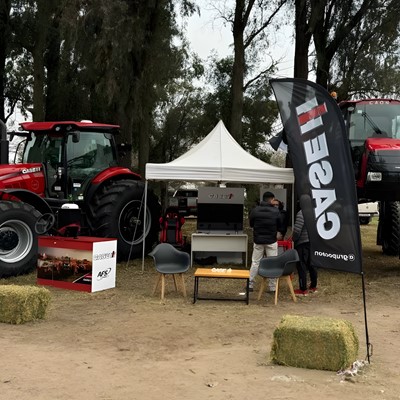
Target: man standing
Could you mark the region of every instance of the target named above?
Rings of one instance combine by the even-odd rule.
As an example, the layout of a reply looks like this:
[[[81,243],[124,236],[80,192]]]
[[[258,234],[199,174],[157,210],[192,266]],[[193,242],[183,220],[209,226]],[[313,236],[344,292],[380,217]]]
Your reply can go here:
[[[281,219],[279,209],[272,204],[275,198],[274,194],[270,192],[265,192],[263,196],[263,201],[250,212],[249,219],[250,227],[253,228],[253,247],[252,262],[250,270],[250,291],[253,291],[254,282],[257,275],[260,261],[265,256],[276,256],[278,253],[277,234],[284,235],[284,228],[281,223]],[[269,279],[268,281],[269,291],[275,291],[276,279]]]
[[[271,204],[278,208],[279,212],[280,212],[281,226],[283,230],[284,233],[278,232],[277,240],[283,240],[288,228],[288,217],[287,212],[284,208],[284,203],[279,200],[275,198],[274,198]]]

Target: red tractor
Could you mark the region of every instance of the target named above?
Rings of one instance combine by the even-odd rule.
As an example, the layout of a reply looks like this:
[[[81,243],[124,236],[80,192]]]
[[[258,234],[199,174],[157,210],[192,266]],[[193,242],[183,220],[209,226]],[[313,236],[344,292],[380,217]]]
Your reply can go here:
[[[385,99],[370,99],[366,100],[344,101],[339,104],[344,116],[350,143],[359,203],[374,201],[379,201],[379,221],[377,235],[377,244],[382,246],[383,252],[388,255],[399,255],[400,225],[400,101]]]
[[[115,138],[120,126],[95,123],[88,121],[76,122],[66,121],[64,122],[28,122],[20,124],[24,132],[12,133],[11,136],[18,135],[22,139],[16,149],[14,164],[9,164],[8,143],[5,126],[1,123],[0,186],[0,277],[17,275],[32,270],[36,265],[39,234],[63,234],[67,236],[78,235],[104,237],[112,237],[117,239],[119,261],[137,257],[142,254],[143,239],[148,250],[158,239],[160,213],[161,209],[157,197],[150,190],[148,194],[146,207],[144,203],[144,183],[139,175],[126,168],[119,167],[117,161],[117,147]],[[146,211],[146,232],[142,222]],[[74,214],[72,220],[68,216],[70,208]]]

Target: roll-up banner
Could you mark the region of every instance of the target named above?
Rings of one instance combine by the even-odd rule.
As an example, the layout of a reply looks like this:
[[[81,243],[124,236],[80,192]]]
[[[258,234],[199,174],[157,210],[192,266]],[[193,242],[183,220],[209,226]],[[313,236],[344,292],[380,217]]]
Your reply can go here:
[[[293,165],[297,193],[309,235],[311,248],[311,262],[318,267],[362,274],[362,260],[360,231],[358,218],[357,199],[354,174],[348,141],[343,118],[337,103],[324,88],[317,84],[306,80],[289,78],[272,80],[270,82],[277,101]]]

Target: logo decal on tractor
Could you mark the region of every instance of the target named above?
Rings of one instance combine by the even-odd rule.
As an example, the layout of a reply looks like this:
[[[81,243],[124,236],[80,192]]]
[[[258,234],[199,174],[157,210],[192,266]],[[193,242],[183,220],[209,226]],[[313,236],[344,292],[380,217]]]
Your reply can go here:
[[[22,174],[26,174],[30,173],[39,172],[41,171],[41,167],[33,167],[31,168],[25,168],[21,170]]]

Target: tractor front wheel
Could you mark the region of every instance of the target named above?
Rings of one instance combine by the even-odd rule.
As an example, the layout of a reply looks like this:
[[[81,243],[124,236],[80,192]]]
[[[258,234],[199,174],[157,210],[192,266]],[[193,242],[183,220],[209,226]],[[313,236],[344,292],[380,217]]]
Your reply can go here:
[[[377,240],[377,244],[380,244],[382,246],[382,250],[384,254],[392,256],[399,256],[400,224],[400,202],[396,201],[392,202],[389,201],[385,202],[380,202],[380,211],[378,229]]]
[[[28,204],[22,202],[6,201],[0,201],[0,277],[14,276],[29,272],[35,268],[37,263],[38,249],[38,238],[35,229],[36,222],[41,215],[36,209]]]

